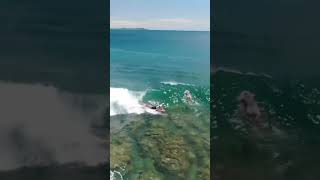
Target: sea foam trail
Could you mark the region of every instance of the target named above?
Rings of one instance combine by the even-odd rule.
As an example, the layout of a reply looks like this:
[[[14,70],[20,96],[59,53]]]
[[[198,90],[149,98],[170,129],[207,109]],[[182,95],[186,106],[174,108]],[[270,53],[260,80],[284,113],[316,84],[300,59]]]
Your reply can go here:
[[[185,83],[173,81],[163,81],[160,83],[174,86],[177,85],[191,86],[195,86],[192,84]]]

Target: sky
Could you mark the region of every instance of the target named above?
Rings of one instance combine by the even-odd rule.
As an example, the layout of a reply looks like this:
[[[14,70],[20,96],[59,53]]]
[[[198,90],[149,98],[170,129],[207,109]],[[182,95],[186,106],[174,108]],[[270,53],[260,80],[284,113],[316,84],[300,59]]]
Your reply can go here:
[[[142,28],[162,30],[193,30],[208,31],[210,28],[210,0],[110,0],[110,24],[111,28]]]

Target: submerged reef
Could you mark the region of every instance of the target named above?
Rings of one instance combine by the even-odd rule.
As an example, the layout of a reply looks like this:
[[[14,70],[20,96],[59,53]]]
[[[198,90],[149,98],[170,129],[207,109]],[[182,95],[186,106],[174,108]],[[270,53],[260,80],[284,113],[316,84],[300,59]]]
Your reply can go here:
[[[133,179],[185,179],[210,180],[210,160],[209,125],[209,117],[195,113],[190,109],[186,111],[179,109],[172,109],[169,115],[164,116],[142,115],[130,116],[131,122],[127,124],[120,130],[111,134],[111,170],[120,170],[124,178]],[[118,118],[122,120],[123,116]]]
[[[155,165],[162,171],[166,173],[171,174],[171,173],[176,174],[180,177],[185,177],[185,173],[190,166],[190,159],[188,156],[188,151],[186,143],[183,138],[174,135],[170,136],[169,132],[163,127],[159,126],[153,127],[145,132],[141,140],[140,145],[142,148],[144,153],[148,154],[151,158],[155,160]]]

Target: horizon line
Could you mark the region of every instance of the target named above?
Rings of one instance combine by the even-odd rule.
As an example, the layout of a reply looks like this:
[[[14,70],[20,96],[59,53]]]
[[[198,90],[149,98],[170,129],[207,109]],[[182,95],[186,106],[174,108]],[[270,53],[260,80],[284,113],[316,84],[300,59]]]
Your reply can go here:
[[[144,28],[140,27],[134,28],[118,27],[114,27],[114,28],[111,27],[108,29],[113,30],[111,29],[118,30],[122,30],[120,29],[127,30],[142,30],[157,31],[191,31],[206,32],[210,32],[210,28],[209,30],[195,30],[189,29],[191,30],[185,29],[156,29]]]

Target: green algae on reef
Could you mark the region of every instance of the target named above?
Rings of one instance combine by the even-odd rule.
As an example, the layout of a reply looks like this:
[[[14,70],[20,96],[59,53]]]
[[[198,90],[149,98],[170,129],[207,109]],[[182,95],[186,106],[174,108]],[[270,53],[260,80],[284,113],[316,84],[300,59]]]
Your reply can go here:
[[[172,108],[167,116],[157,116],[145,114],[137,115],[127,115],[131,117],[115,116],[111,118],[111,123],[125,118],[124,125],[119,131],[114,131],[111,135],[111,169],[119,171],[125,178],[132,179],[199,179],[203,180],[210,179],[210,149],[209,138],[210,134],[209,129],[209,113],[205,112],[199,114],[195,113],[195,109],[190,108],[183,110],[180,108]]]

